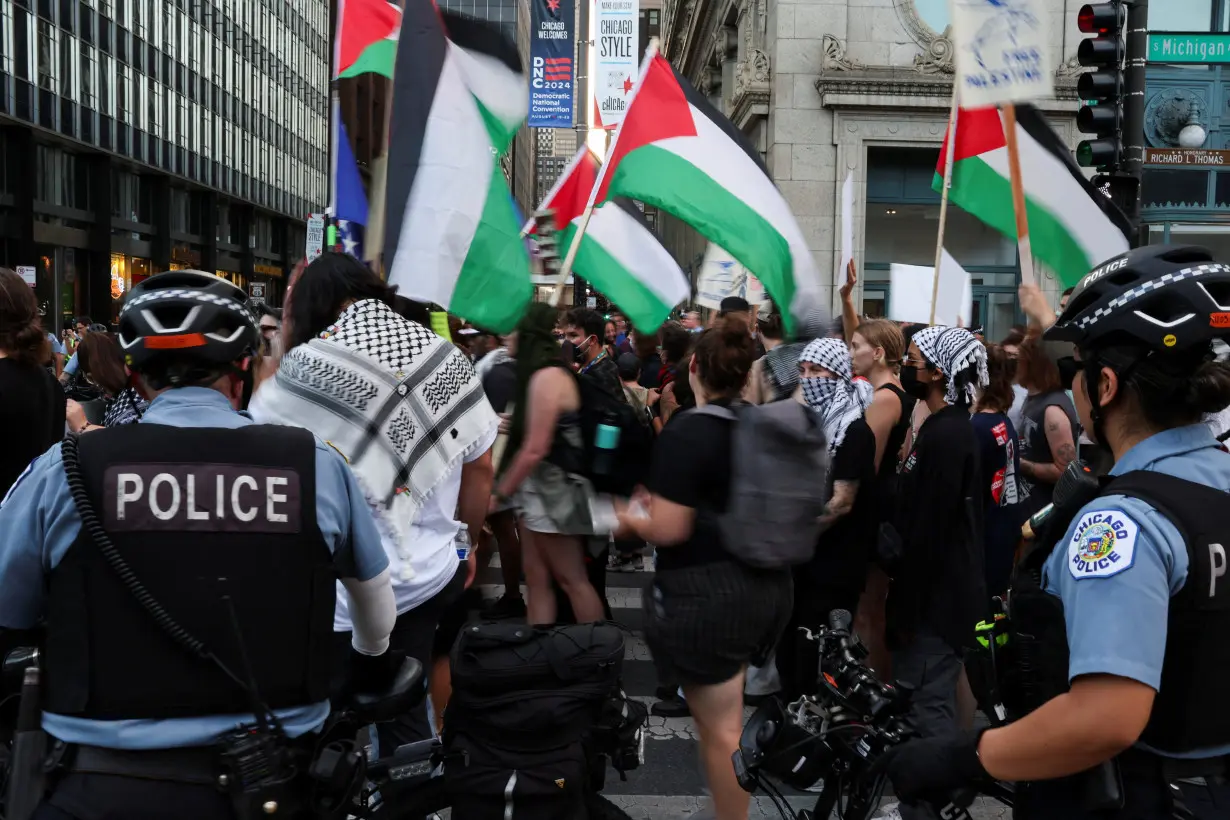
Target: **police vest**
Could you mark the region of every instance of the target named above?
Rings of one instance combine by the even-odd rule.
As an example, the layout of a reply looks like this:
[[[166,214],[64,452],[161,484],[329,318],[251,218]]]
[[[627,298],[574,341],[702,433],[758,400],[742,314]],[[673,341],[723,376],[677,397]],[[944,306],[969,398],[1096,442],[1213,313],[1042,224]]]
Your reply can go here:
[[[1224,707],[1224,691],[1230,667],[1230,579],[1227,575],[1227,550],[1230,545],[1230,520],[1225,517],[1226,492],[1158,472],[1136,471],[1112,480],[1099,495],[1122,495],[1142,500],[1163,514],[1178,530],[1186,546],[1189,564],[1185,585],[1169,601],[1166,648],[1159,691],[1141,742],[1160,752],[1179,753],[1230,744],[1230,711]],[[1013,634],[1013,663],[1005,687],[1005,700],[1015,718],[1068,690],[1068,651],[1063,606],[1059,598],[1043,592],[1038,581],[1040,566],[1055,545],[1035,551],[1022,560],[1014,578],[1010,605]]]
[[[336,574],[331,553],[316,524],[315,443],[309,432],[286,427],[250,426],[238,429],[172,427],[142,423],[89,433],[79,439],[80,471],[96,516],[137,580],[182,628],[200,641],[234,673],[247,682],[248,665],[262,701],[270,708],[304,706],[328,699]],[[54,713],[97,720],[179,718],[252,712],[253,697],[214,664],[169,637],[134,596],[84,529],[50,574],[45,667],[45,709]]]

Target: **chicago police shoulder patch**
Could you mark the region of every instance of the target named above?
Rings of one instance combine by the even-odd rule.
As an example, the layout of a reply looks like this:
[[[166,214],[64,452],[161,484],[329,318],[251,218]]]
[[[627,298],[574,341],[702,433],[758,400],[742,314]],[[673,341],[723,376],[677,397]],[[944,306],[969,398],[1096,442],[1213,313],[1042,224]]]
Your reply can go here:
[[[1128,515],[1119,510],[1097,510],[1085,514],[1080,517],[1068,547],[1067,563],[1072,576],[1077,579],[1112,577],[1132,566],[1139,527]]]

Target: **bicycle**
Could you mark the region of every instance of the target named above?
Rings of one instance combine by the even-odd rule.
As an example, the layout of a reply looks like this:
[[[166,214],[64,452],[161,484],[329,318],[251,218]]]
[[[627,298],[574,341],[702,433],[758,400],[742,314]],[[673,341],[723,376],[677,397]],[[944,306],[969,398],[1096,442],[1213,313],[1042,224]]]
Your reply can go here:
[[[868,652],[850,631],[851,615],[842,609],[830,613],[829,627],[816,634],[804,628],[805,637],[821,644],[821,667],[817,692],[784,706],[776,700],[763,705],[746,723],[733,763],[741,786],[748,791],[765,790],[785,820],[826,820],[835,812],[843,820],[866,820],[877,810],[887,784],[886,776],[873,765],[886,750],[916,736],[908,717],[913,689],[906,684],[883,684],[863,662]],[[801,790],[823,781],[823,789],[813,808],[793,813],[770,777]],[[974,792],[964,791],[952,795],[939,814],[947,820],[968,820]],[[979,792],[1012,806],[1012,789],[998,782],[979,785]]]

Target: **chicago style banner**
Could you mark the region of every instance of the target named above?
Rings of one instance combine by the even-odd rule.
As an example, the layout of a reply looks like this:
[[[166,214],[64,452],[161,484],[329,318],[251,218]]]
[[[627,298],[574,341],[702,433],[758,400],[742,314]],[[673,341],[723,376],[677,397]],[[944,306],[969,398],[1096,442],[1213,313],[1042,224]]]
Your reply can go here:
[[[528,127],[570,128],[573,124],[573,73],[575,0],[530,0],[531,15],[530,70],[530,98]]]
[[[613,130],[621,123],[627,108],[630,92],[637,79],[642,55],[638,48],[638,28],[639,0],[595,0],[595,49],[596,65],[591,72],[594,78],[592,83],[597,117],[595,126]]]

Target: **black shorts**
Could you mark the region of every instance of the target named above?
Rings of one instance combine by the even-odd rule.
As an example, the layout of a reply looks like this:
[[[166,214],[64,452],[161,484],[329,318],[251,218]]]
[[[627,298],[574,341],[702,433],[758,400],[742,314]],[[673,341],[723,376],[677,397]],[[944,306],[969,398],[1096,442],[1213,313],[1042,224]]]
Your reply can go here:
[[[762,665],[773,650],[792,613],[793,583],[790,570],[757,570],[730,560],[658,572],[651,587],[645,592],[646,637],[661,679],[696,685],[713,685],[731,680],[746,664]]]

